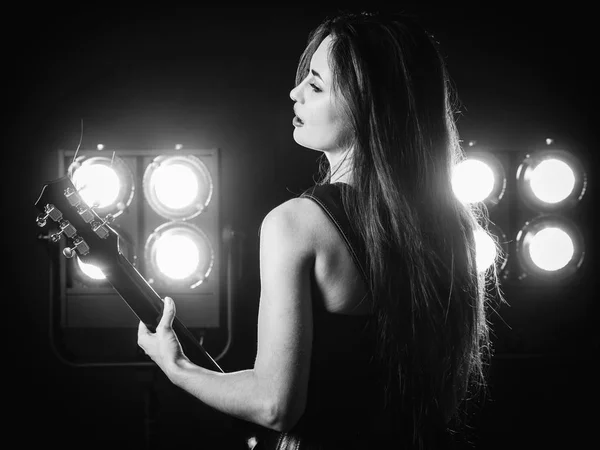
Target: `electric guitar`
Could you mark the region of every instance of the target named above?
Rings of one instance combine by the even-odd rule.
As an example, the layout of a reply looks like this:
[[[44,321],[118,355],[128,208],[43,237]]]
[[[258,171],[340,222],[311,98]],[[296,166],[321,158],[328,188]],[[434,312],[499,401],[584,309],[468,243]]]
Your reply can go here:
[[[63,255],[68,258],[77,256],[85,263],[93,264],[100,269],[108,281],[130,308],[139,320],[143,322],[150,331],[154,332],[162,314],[163,300],[159,295],[122,253],[119,234],[110,226],[111,216],[102,218],[88,205],[84,202],[68,176],[64,176],[50,182],[44,186],[35,205],[40,213],[37,217],[37,225],[44,228],[50,219],[58,230],[50,235],[51,242],[59,242],[64,235],[68,245],[64,248]],[[187,357],[195,364],[211,370],[224,372],[176,315],[173,322],[173,328]]]

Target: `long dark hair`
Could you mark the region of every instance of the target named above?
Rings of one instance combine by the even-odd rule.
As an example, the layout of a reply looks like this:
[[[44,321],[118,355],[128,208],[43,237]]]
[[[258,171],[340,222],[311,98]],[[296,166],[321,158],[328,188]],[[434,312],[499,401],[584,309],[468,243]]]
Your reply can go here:
[[[452,192],[452,168],[465,158],[456,129],[456,99],[438,43],[417,21],[402,14],[354,13],[343,12],[324,21],[310,34],[307,46],[301,57],[296,76],[296,85],[306,77],[312,56],[326,36],[331,35],[330,63],[333,75],[333,87],[343,99],[353,129],[352,152],[348,152],[354,189],[344,189],[344,206],[353,216],[356,231],[366,244],[371,296],[378,323],[379,359],[388,370],[385,379],[388,405],[411,417],[413,441],[419,448],[426,448],[430,427],[448,427],[463,423],[460,412],[466,412],[465,402],[486,391],[487,367],[492,354],[488,316],[492,300],[503,299],[494,263],[485,272],[476,268],[475,230],[487,232],[487,210],[483,204],[462,204]],[[319,185],[331,182],[331,169],[326,159],[321,156]],[[498,258],[502,257],[500,246],[496,244]]]

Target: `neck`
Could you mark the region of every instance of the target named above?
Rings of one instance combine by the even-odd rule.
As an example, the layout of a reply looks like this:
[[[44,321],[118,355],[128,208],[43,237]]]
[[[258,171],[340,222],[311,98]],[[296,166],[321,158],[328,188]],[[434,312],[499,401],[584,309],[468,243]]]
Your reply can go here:
[[[330,166],[331,176],[330,183],[340,182],[341,183],[352,184],[351,149],[347,150],[334,153],[326,153]]]

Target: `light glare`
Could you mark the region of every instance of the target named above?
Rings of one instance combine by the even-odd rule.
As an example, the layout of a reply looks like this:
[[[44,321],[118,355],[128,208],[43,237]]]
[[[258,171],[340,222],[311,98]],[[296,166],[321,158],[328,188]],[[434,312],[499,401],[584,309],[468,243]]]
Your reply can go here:
[[[546,159],[538,164],[538,166],[532,171],[530,184],[532,191],[536,197],[545,202],[554,204],[563,200],[569,196],[573,190],[575,185],[575,176],[573,171],[569,165],[563,161],[556,159]]]
[[[200,261],[200,251],[194,240],[187,236],[179,234],[173,233],[161,236],[156,242],[156,263],[159,270],[166,276],[172,279],[177,280],[185,279],[193,274],[198,268]]]
[[[541,230],[532,237],[529,249],[531,259],[534,264],[540,268],[547,271],[554,271],[559,270],[566,266],[572,259],[575,251],[573,240],[564,230],[554,227],[549,227]]]
[[[479,273],[484,272],[494,264],[497,254],[497,250],[494,242],[490,235],[484,230],[480,229],[475,231],[476,255],[476,266]]]
[[[77,260],[79,267],[84,274],[90,278],[96,280],[102,280],[106,278],[101,269],[94,265],[83,262],[78,256]]]
[[[185,165],[179,164],[172,164],[159,167],[155,174],[155,191],[158,201],[170,209],[182,209],[190,206],[197,196],[199,186],[197,176],[191,168]]]
[[[118,196],[120,189],[120,182],[117,173],[111,168],[103,164],[93,164],[82,166],[75,170],[72,177],[72,181],[85,203],[91,206],[97,204],[99,208],[104,208],[114,203]]]
[[[472,203],[484,201],[492,192],[494,187],[495,181],[494,171],[485,163],[476,159],[466,159],[456,166],[453,173],[452,184],[454,193],[461,202],[466,203]]]

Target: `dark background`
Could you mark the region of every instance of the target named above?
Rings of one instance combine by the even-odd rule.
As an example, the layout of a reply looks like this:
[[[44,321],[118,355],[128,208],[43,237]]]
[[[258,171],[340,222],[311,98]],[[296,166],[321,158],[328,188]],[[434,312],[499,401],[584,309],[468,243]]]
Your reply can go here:
[[[312,184],[318,153],[300,147],[292,140],[292,104],[288,92],[293,88],[296,65],[310,30],[334,9],[307,6],[290,8],[47,8],[17,8],[5,15],[3,34],[6,112],[4,140],[3,235],[8,243],[3,273],[5,290],[3,390],[9,422],[6,433],[23,447],[50,444],[73,448],[110,445],[119,448],[145,448],[149,436],[164,449],[188,442],[198,448],[220,448],[207,441],[229,442],[241,435],[242,428],[176,390],[158,373],[145,369],[83,369],[64,366],[51,351],[48,335],[48,260],[45,248],[37,242],[34,203],[43,182],[57,177],[56,149],[76,149],[84,121],[82,148],[93,148],[99,142],[110,148],[171,148],[178,143],[191,148],[221,148],[222,163],[221,194],[223,222],[246,234],[243,274],[236,299],[236,325],[233,346],[220,363],[227,372],[251,367],[254,360],[257,306],[260,290],[258,279],[258,225],[269,210]],[[492,148],[530,149],[550,136],[578,150],[587,160],[591,190],[595,182],[596,146],[590,131],[591,75],[594,60],[590,11],[498,5],[474,8],[402,4],[404,11],[416,14],[440,42],[463,107],[458,129],[464,141],[475,140]],[[592,333],[592,309],[584,310],[580,305],[593,305],[595,281],[591,275],[564,290],[581,310],[582,339],[541,357],[515,351],[501,355],[493,362],[490,381],[491,398],[476,419],[473,439],[477,448],[540,448],[551,443],[575,449],[589,437],[597,418],[596,332]],[[591,274],[596,259],[590,241],[585,272]],[[147,411],[148,391],[157,395],[153,410]],[[511,291],[513,303],[531,291]]]

